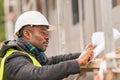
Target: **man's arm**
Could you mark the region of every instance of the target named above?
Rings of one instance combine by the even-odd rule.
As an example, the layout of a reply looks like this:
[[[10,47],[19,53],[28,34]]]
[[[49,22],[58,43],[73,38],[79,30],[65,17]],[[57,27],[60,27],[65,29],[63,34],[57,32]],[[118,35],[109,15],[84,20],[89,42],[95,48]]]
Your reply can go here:
[[[6,76],[8,80],[59,80],[64,78],[65,77],[66,77],[71,74],[75,74],[80,72],[80,67],[76,60],[72,60],[61,62],[57,64],[53,65],[49,65],[40,67],[37,67],[33,65],[31,60],[27,57],[29,56],[26,56],[20,53],[17,53],[10,55],[10,57],[8,57],[6,61],[5,68]]]
[[[61,55],[57,56],[53,56],[47,59],[47,61],[45,65],[48,64],[46,65],[56,64],[63,61],[71,60],[75,59],[79,57],[81,53],[75,53],[71,54],[73,53],[69,54]]]
[[[84,55],[79,56],[79,58],[72,60],[64,61],[57,64],[52,65],[48,65],[40,67],[37,67],[33,65],[31,61],[27,56],[23,55],[20,53],[16,53],[9,56],[6,61],[5,68],[6,76],[8,80],[59,80],[64,78],[70,75],[71,74],[75,74],[80,72],[80,66],[83,65],[83,66],[85,65],[92,59],[93,55],[93,47],[91,46],[92,47],[88,47],[82,54]]]

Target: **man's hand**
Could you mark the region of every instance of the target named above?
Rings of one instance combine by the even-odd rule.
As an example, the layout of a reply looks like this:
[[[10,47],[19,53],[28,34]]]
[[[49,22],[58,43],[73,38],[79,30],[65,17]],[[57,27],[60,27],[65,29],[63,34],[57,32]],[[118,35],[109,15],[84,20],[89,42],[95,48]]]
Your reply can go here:
[[[85,51],[83,51],[81,55],[80,54],[79,58],[76,59],[80,66],[82,66],[86,65],[89,61],[93,59],[93,54],[94,54],[93,50],[95,47],[96,46],[92,46],[90,43],[86,48]]]

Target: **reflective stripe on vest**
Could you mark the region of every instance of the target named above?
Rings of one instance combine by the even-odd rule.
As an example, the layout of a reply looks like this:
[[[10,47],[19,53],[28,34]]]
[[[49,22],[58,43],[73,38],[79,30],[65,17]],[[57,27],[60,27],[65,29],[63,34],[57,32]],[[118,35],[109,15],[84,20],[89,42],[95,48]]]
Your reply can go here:
[[[11,49],[9,49],[6,53],[6,54],[2,59],[0,67],[0,80],[5,80],[4,70],[5,62],[6,58],[10,55],[15,52],[18,52],[28,55],[29,57],[32,61],[35,66],[41,67],[41,65],[34,57],[29,54],[22,51]]]

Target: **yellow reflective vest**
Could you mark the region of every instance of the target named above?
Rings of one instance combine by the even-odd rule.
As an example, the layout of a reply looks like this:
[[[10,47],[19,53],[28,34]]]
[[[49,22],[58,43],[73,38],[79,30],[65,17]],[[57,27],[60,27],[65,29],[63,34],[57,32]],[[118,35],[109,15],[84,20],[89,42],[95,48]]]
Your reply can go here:
[[[29,57],[32,61],[35,66],[37,66],[41,67],[41,65],[34,57],[29,54],[22,51],[16,50],[11,48],[11,49],[8,50],[5,55],[2,59],[0,66],[0,80],[6,80],[6,78],[4,73],[5,69],[4,71],[5,62],[6,58],[10,55],[15,52],[18,52],[28,55]]]

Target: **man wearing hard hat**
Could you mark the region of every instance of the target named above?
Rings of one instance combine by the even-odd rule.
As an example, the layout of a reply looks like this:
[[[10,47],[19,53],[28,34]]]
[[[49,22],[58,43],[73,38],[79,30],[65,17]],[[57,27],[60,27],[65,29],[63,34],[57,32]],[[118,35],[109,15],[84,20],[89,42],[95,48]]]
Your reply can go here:
[[[0,67],[0,80],[60,80],[72,74],[80,73],[81,71],[80,66],[84,66],[86,64],[92,59],[93,55],[93,47],[94,46],[90,45],[86,48],[84,52],[81,53],[84,54],[80,56],[80,53],[69,54],[65,55],[57,56],[48,58],[44,53],[44,52],[48,46],[49,39],[49,35],[48,32],[53,29],[51,29],[52,27],[41,13],[37,11],[28,11],[19,16],[16,22],[15,27],[15,33],[17,37],[17,40],[6,41],[4,42],[0,51],[0,57],[2,57],[2,61]]]

